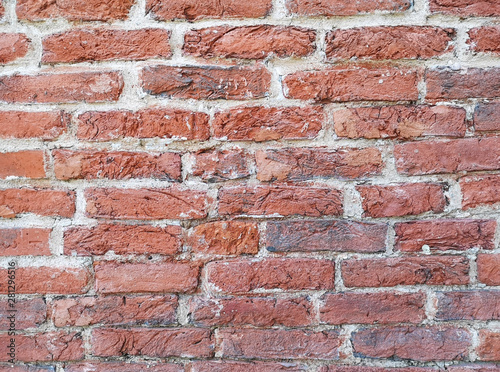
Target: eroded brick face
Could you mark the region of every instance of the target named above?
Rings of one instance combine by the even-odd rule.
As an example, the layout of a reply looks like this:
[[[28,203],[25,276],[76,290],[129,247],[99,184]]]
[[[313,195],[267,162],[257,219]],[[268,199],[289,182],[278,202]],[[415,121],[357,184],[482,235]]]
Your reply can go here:
[[[500,0],[0,0],[0,371],[35,372],[500,372]],[[10,334],[13,290],[16,297],[16,336]],[[15,361],[7,354],[15,337]]]

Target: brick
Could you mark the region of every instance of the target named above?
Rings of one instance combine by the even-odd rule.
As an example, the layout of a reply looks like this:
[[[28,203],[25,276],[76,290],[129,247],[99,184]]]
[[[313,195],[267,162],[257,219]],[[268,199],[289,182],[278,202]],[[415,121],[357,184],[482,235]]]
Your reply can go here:
[[[247,152],[237,148],[227,150],[200,150],[192,155],[193,164],[192,165],[192,172],[193,176],[201,177],[202,180],[210,183],[245,178],[250,176],[251,172],[248,166],[248,159],[250,156]]]
[[[458,256],[427,256],[425,257],[404,257],[365,259],[360,260],[350,259],[343,261],[341,266],[344,283],[347,287],[392,287],[400,285],[416,285],[420,284],[431,285],[465,285],[469,283],[469,262],[467,258]]]
[[[324,119],[323,111],[321,107],[272,107],[270,108],[258,106],[252,107],[239,107],[216,113],[213,125],[215,137],[225,139],[232,141],[245,140],[251,140],[259,142],[268,140],[291,139],[311,139],[316,137],[322,128],[322,123]]]
[[[198,297],[192,297],[189,303],[189,308],[190,322],[197,326],[243,326],[252,325],[258,327],[269,327],[279,325],[288,327],[309,326],[313,321],[313,309],[311,301],[305,297],[291,298],[287,299],[275,298],[221,298],[213,299]]]
[[[189,364],[190,372],[273,372],[278,371],[297,372],[301,372],[305,370],[303,366],[288,362],[284,363],[260,362],[237,362],[225,361],[221,362],[213,361],[199,361]]]
[[[220,57],[225,58],[262,59],[271,56],[282,58],[289,57],[304,57],[314,53],[315,47],[316,31],[300,27],[263,25],[237,27],[223,26],[192,30],[185,33],[183,50],[185,54],[206,58]]]
[[[375,148],[355,149],[357,148],[342,148],[337,150],[333,150],[317,148],[285,148],[281,149],[260,150],[256,152],[257,178],[261,181],[301,181],[318,178],[331,178],[348,179],[365,178],[376,175],[380,175],[384,166],[380,151]]]
[[[118,357],[127,355],[132,356],[140,356],[157,357],[162,358],[175,356],[180,357],[193,357],[206,358],[212,355],[214,347],[210,330],[204,329],[176,328],[170,328],[164,329],[158,328],[154,329],[136,328],[127,329],[97,328],[92,331],[92,347],[93,355],[101,357],[107,357],[114,356]]]
[[[11,111],[0,111],[0,138],[38,138],[46,140],[51,140],[56,138],[64,132],[69,121],[69,117],[61,111],[35,112]]]
[[[33,178],[45,178],[45,169],[44,152],[39,150],[26,150],[24,151],[0,153],[0,178],[16,177]]]
[[[97,255],[103,255],[110,251],[114,252],[114,254],[154,254],[173,255],[180,252],[182,244],[181,234],[182,230],[180,226],[169,225],[165,227],[159,227],[148,225],[101,224],[94,227],[79,226],[71,228],[65,231],[64,236],[64,253],[67,255],[75,254],[84,256]]]
[[[430,0],[430,9],[432,13],[441,13],[463,17],[476,16],[496,16],[500,15],[500,4],[495,0]]]
[[[85,193],[87,201],[87,215],[91,217],[102,218],[155,220],[158,219],[180,219],[203,218],[207,215],[206,207],[207,201],[206,193],[194,190],[184,190],[174,186],[168,188],[158,189],[87,189]]]
[[[484,329],[479,331],[479,345],[477,349],[477,353],[480,360],[487,361],[500,361],[500,332],[491,330]]]
[[[444,106],[426,106],[422,105],[414,106],[395,105],[393,106],[348,108],[335,111],[333,115],[336,135],[340,137],[377,139],[382,138],[406,139],[424,136],[439,136],[464,137],[466,130],[466,113],[463,108]]]
[[[69,4],[65,3],[54,2],[50,0],[18,0],[16,9],[17,17],[22,20],[39,21],[56,18],[64,18],[71,21],[101,21],[122,20],[126,19],[131,8],[135,0],[111,0],[104,2],[97,0],[77,0],[73,1]]]
[[[143,60],[151,58],[171,58],[171,53],[169,40],[170,32],[163,29],[154,29],[148,28],[139,30],[86,29],[73,30],[47,36],[42,41],[42,63],[65,63],[91,61],[126,60]]]
[[[17,334],[15,337],[16,342],[15,355],[15,361],[29,362],[64,361],[82,360],[84,357],[84,353],[82,337],[80,333],[70,332],[48,332],[31,335],[23,335]],[[7,350],[12,336],[3,333],[0,337],[0,346],[3,350]],[[0,355],[0,361],[5,362],[12,358],[5,352]]]
[[[494,205],[500,202],[500,175],[495,175],[485,175],[469,176],[461,178],[459,183],[462,191],[462,209],[469,209],[484,205]]]
[[[490,103],[479,103],[476,107],[474,113],[474,127],[477,132],[490,131],[500,131],[500,102],[492,102]]]
[[[395,145],[394,154],[398,172],[409,175],[415,175],[445,173],[453,173],[467,171],[496,170],[500,169],[500,165],[497,159],[500,158],[500,137],[492,137],[488,138],[474,138],[460,139],[448,141],[421,141]]]
[[[173,295],[167,295],[163,296],[133,296],[79,297],[57,299],[52,302],[50,308],[50,316],[55,326],[60,327],[72,326],[83,327],[96,324],[115,325],[130,325],[145,324],[150,326],[172,324],[176,322],[177,297]]]
[[[96,362],[94,363],[86,363],[70,364],[66,365],[64,371],[67,372],[142,372],[146,371],[151,372],[184,372],[183,366],[172,363],[164,363],[150,364],[131,362],[133,363],[115,362]]]
[[[482,254],[477,255],[477,262],[478,280],[483,283],[487,285],[491,285],[496,286],[500,285],[500,255]]]
[[[37,328],[46,321],[47,313],[47,307],[43,298],[35,298],[31,299],[15,299],[15,304],[14,304],[6,299],[0,301],[0,331],[8,331],[11,323],[8,317],[13,314],[8,311],[15,309],[15,326],[16,330],[23,330],[29,328]]]
[[[95,264],[95,287],[97,292],[102,293],[117,293],[148,292],[153,293],[176,292],[190,292],[197,288],[198,282],[199,267],[195,264],[180,262],[168,262],[151,264],[143,263],[125,263],[109,261],[103,261]]]
[[[475,364],[462,365],[454,366],[450,366],[448,367],[448,371],[453,372],[498,372],[500,367],[498,365],[494,365],[484,364],[475,363]]]
[[[435,318],[439,320],[481,320],[485,321],[492,320],[500,320],[500,291],[476,290],[469,290],[467,291],[441,292],[436,292],[437,311]]]
[[[43,216],[51,216],[72,217],[75,211],[75,193],[72,191],[65,191],[46,189],[31,189],[24,188],[20,189],[8,189],[0,190],[0,218],[13,218],[20,214],[31,213]]]
[[[147,0],[146,5],[146,12],[151,15],[153,19],[160,20],[174,20],[179,19],[191,21],[207,18],[221,19],[236,18],[262,18],[269,14],[272,8],[272,0],[257,0],[251,3],[242,2],[238,0],[206,0],[202,1],[194,0]]]
[[[362,252],[371,253],[385,251],[387,230],[387,224],[378,224],[338,220],[318,220],[314,221],[271,221],[267,223],[266,234],[266,249],[272,252],[307,252],[322,251],[345,252]]]
[[[85,150],[81,151],[61,150],[56,150],[52,152],[54,159],[54,170],[56,178],[63,180],[78,179],[119,179],[142,178],[153,178],[165,180],[181,181],[181,158],[179,154],[171,152],[162,153],[119,151],[103,151]]]
[[[264,186],[262,187],[223,187],[219,192],[219,214],[224,215],[279,215],[283,216],[298,215],[317,217],[328,215],[340,215],[342,211],[341,191],[335,189],[294,186]]]
[[[346,59],[372,59],[376,60],[393,59],[426,59],[441,55],[453,50],[451,44],[456,32],[452,29],[446,29],[429,26],[398,26],[388,27],[378,26],[347,29],[337,29],[328,33],[326,37],[326,55],[329,60]]]
[[[78,116],[78,126],[77,137],[81,140],[104,141],[129,137],[138,138],[152,138],[156,137],[177,139],[198,140],[206,140],[209,136],[209,132],[208,115],[200,112],[193,112],[182,110],[163,108],[153,108],[137,111],[138,112],[127,111],[87,112]]]
[[[354,366],[344,366],[330,365],[332,366],[321,367],[318,372],[437,372],[437,370],[433,368],[429,367],[421,367],[423,368],[415,367],[396,367],[392,368],[382,367],[376,367]]]
[[[12,62],[20,58],[25,57],[28,52],[30,45],[30,41],[25,34],[4,33],[0,33],[0,64],[4,64]]]
[[[14,365],[10,364],[9,366],[0,366],[0,370],[8,372],[56,372],[55,367],[49,366],[38,367],[34,366],[22,365]]]
[[[446,202],[443,191],[442,186],[438,184],[424,183],[412,183],[410,184],[401,184],[390,186],[380,186],[376,185],[368,186],[360,186],[356,187],[362,198],[362,203],[365,216],[372,217],[389,217],[411,215],[417,215],[431,211],[435,213],[443,212]]]
[[[287,98],[310,100],[323,103],[328,102],[369,101],[415,101],[418,97],[417,85],[418,81],[418,74],[416,70],[392,67],[381,68],[345,67],[338,67],[321,70],[301,71],[286,76],[283,81],[284,93]]]
[[[278,258],[270,258],[259,261],[251,260],[239,260],[212,262],[208,263],[205,268],[209,285],[217,292],[230,293],[242,293],[265,289],[270,290],[274,289],[291,290],[317,290],[334,288],[334,263],[329,260],[324,260],[293,258],[282,259]]]
[[[319,310],[320,316],[320,321],[323,323],[336,325],[351,324],[379,324],[402,323],[419,323],[426,319],[425,308],[425,296],[420,293],[394,293],[390,292],[370,293],[353,293],[346,292],[342,293],[328,293],[322,296]]]
[[[221,353],[224,358],[230,358],[251,359],[255,358],[270,359],[338,359],[340,342],[339,336],[337,331],[326,331],[318,332],[306,330],[258,329],[223,329],[218,332],[222,340],[221,347]]]
[[[257,223],[241,221],[218,221],[199,225],[194,228],[186,240],[187,245],[191,247],[191,250],[195,253],[227,255],[257,254],[259,249],[259,233]]]
[[[242,100],[262,98],[267,96],[270,85],[271,75],[267,69],[261,66],[251,67],[240,66],[228,67],[176,67],[159,65],[146,67],[141,72],[142,87],[146,93],[153,95],[160,95],[167,98],[215,100],[219,99],[234,100]]]
[[[16,228],[14,229],[0,229],[0,256],[21,256],[25,255],[40,256],[46,256],[51,254],[49,243],[49,237],[52,229],[34,228]]]
[[[453,71],[445,69],[432,69],[426,71],[425,79],[427,84],[427,93],[426,98],[432,100],[466,99],[471,98],[492,98],[500,96],[500,87],[499,83],[500,79],[500,69],[496,68],[482,69],[484,68],[470,68],[466,71]]]
[[[385,12],[402,12],[408,10],[412,3],[408,0],[382,0],[375,3],[370,1],[354,2],[346,0],[321,0],[317,1],[303,0],[287,0],[287,9],[292,13],[304,16],[346,16],[384,11]]]
[[[90,273],[86,268],[80,267],[58,267],[43,266],[39,267],[17,267],[15,273],[15,289],[17,294],[79,294],[87,292],[90,277]],[[0,293],[4,294],[8,293],[7,283],[8,281],[8,269],[0,269],[0,276],[3,282],[0,285]]]
[[[121,94],[123,87],[123,79],[120,73],[116,72],[78,72],[76,73],[59,73],[31,75],[13,75],[0,78],[0,101],[11,103],[53,103],[102,102],[117,101]]]
[[[359,357],[380,358],[396,358],[423,361],[448,360],[465,360],[468,356],[468,349],[471,343],[471,336],[465,329],[449,327],[422,327],[402,326],[400,327],[380,328],[362,329],[354,333],[352,337],[352,343],[354,350],[354,354]]]
[[[500,37],[500,27],[490,26],[492,27],[480,27],[471,29],[468,33],[469,37],[468,43],[473,51],[478,52],[483,52],[496,54],[500,54],[500,45],[498,44],[498,40]],[[500,12],[500,6],[499,9]]]
[[[492,220],[485,220],[458,219],[454,220],[440,220],[414,221],[399,223],[395,224],[396,237],[395,248],[402,251],[409,252],[421,252],[425,244],[432,250],[466,250],[474,247],[478,247],[482,249],[494,249],[494,240],[496,225],[496,221]]]

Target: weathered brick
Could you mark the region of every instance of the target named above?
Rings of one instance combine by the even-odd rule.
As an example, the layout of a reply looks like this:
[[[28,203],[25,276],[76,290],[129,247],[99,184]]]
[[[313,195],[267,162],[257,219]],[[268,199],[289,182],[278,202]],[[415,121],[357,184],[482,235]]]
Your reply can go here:
[[[443,13],[462,17],[477,16],[496,16],[500,15],[500,4],[495,0],[430,0],[430,9],[432,13]]]
[[[14,61],[19,58],[25,57],[28,52],[30,45],[30,41],[25,34],[9,33],[0,33],[0,64],[5,64]]]
[[[24,188],[20,189],[8,189],[0,190],[0,217],[5,218],[13,218],[21,214],[28,213],[32,213],[44,216],[51,216],[72,217],[75,211],[75,193],[72,191],[63,191],[47,189],[31,189]]]
[[[153,364],[139,363],[134,362],[130,363],[118,362],[97,362],[93,363],[87,362],[88,363],[69,364],[65,366],[65,372],[146,372],[144,371],[153,372],[184,372],[184,368],[180,365],[172,363],[157,363]]]
[[[227,150],[200,150],[192,155],[193,164],[192,165],[192,172],[193,176],[197,176],[208,182],[219,182],[227,180],[241,179],[250,176],[251,172],[248,165],[248,159],[250,156],[247,152],[238,148]]]
[[[475,130],[479,132],[486,131],[500,131],[500,102],[492,102],[490,103],[479,103],[476,107],[474,113],[474,124]]]
[[[370,1],[366,1],[354,2],[346,0],[320,0],[316,1],[306,0],[287,0],[287,4],[288,10],[292,13],[304,16],[346,16],[383,11],[388,12],[402,12],[408,10],[411,5],[411,1],[407,0],[382,0],[375,3]]]
[[[44,152],[39,150],[26,150],[23,151],[0,153],[0,178],[16,177],[35,178],[45,178],[45,167]]]
[[[485,321],[492,320],[500,320],[500,291],[476,290],[467,290],[469,291],[436,292],[437,311],[435,318],[439,320],[481,320]]]
[[[459,183],[462,191],[462,208],[465,209],[473,208],[484,205],[494,205],[500,202],[500,175],[495,175],[485,175],[469,176],[461,178]]]
[[[0,138],[38,138],[46,140],[54,139],[63,133],[67,126],[69,120],[68,115],[61,111],[35,112],[11,111],[0,111]]]
[[[50,255],[49,240],[51,229],[35,228],[17,228],[13,229],[0,229],[0,256],[21,256],[26,255],[41,256]]]
[[[350,259],[343,261],[341,267],[344,284],[348,287],[392,287],[400,285],[416,285],[420,284],[433,285],[465,285],[469,283],[469,262],[467,258],[458,256],[426,256],[424,257],[397,257],[391,258],[359,259]]]
[[[220,362],[216,361],[198,361],[190,364],[188,368],[191,368],[189,372],[273,372],[277,371],[298,372],[305,371],[304,366],[288,362],[284,363],[260,362],[240,362],[224,361]]]
[[[6,299],[0,301],[0,331],[7,331],[10,327],[11,321],[8,317],[13,314],[8,310],[15,310],[15,323],[14,320],[16,330],[23,330],[29,328],[37,328],[46,321],[47,313],[47,307],[43,298],[35,298],[31,299],[15,299],[15,303]]]
[[[479,254],[477,258],[477,264],[478,280],[483,283],[487,285],[491,285],[496,286],[500,285],[500,255],[496,254]]]
[[[469,37],[468,44],[470,44],[473,51],[480,52],[486,52],[496,54],[500,54],[500,46],[497,39],[500,39],[500,27],[496,26],[492,26],[490,27],[482,27],[474,28],[469,31]]]
[[[376,367],[354,366],[343,366],[332,365],[319,368],[319,372],[437,372],[437,369],[430,367],[383,367]]]
[[[479,332],[479,345],[477,349],[477,353],[480,360],[487,361],[500,361],[500,332],[493,330],[484,329]]]
[[[173,255],[179,252],[182,244],[181,237],[182,230],[180,226],[171,225],[164,227],[159,227],[148,225],[101,224],[94,227],[89,227],[83,226],[77,227],[73,227],[65,231],[64,236],[64,253],[68,255],[74,254],[87,256],[90,255],[103,255],[112,250],[116,254],[156,254]]]

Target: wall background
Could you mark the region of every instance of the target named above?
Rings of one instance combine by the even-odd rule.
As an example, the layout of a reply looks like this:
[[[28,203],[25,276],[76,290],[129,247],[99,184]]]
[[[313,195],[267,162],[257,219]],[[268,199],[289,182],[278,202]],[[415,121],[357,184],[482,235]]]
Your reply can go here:
[[[298,371],[349,372],[496,371],[500,356],[500,254],[498,229],[500,194],[500,90],[500,2],[496,0],[253,0],[86,0],[4,0],[0,9],[0,239],[1,371]],[[8,266],[16,261],[16,368],[9,368]]]

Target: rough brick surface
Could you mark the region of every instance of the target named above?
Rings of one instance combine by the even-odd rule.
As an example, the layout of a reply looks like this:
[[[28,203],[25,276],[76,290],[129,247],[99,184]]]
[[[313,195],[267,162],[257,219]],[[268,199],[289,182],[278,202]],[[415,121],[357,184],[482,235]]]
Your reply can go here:
[[[483,205],[494,205],[500,202],[500,175],[494,174],[496,175],[488,175],[468,176],[460,179],[460,185],[462,192],[462,205],[463,209],[475,208],[475,207]]]
[[[43,216],[54,216],[69,217],[73,216],[75,209],[75,193],[71,191],[66,191],[46,189],[32,189],[23,188],[19,189],[10,189],[0,190],[0,217],[5,218],[13,218],[20,214],[31,213]]]
[[[376,3],[368,1],[353,2],[346,0],[337,1],[333,0],[322,0],[318,1],[304,0],[287,0],[287,6],[290,11],[297,14],[307,16],[347,16],[373,12],[377,11],[398,12],[407,10],[410,6],[411,2],[407,0],[383,0]]]
[[[49,246],[49,238],[51,230],[50,229],[30,228],[24,229],[0,229],[0,255],[5,256],[16,256],[31,255],[35,256],[42,255],[49,255],[51,254]]]
[[[500,102],[492,102],[490,103],[482,103],[477,105],[474,112],[474,124],[475,130],[480,132],[489,131],[496,131],[500,130]]]
[[[494,291],[482,290],[480,291],[470,291],[440,292],[437,293],[437,309],[436,318],[440,320],[498,320],[500,317],[500,291]]]
[[[30,42],[26,35],[22,34],[18,34],[0,33],[0,64],[5,64],[14,61],[19,58],[24,57],[27,53],[30,46]]]
[[[63,133],[67,126],[68,116],[60,111],[36,112],[10,111],[2,111],[0,114],[0,138],[38,138],[46,140],[54,139]]]
[[[500,4],[495,0],[430,0],[430,10],[434,13],[441,13],[465,17],[470,16],[496,16],[500,15]]]

